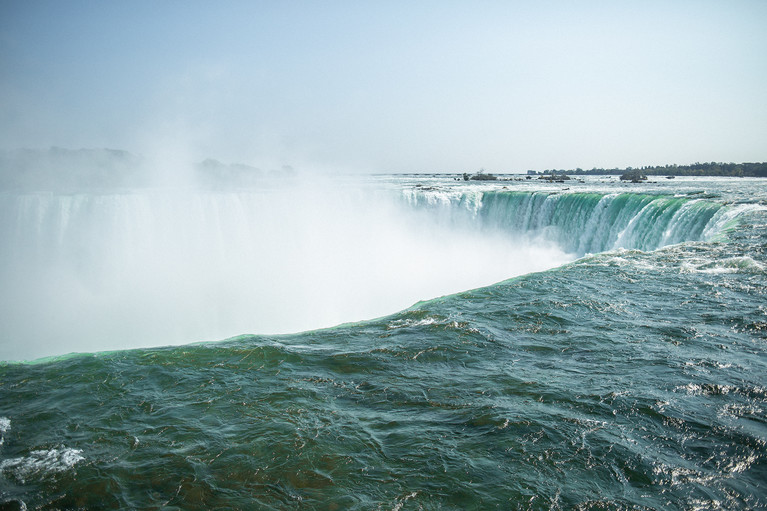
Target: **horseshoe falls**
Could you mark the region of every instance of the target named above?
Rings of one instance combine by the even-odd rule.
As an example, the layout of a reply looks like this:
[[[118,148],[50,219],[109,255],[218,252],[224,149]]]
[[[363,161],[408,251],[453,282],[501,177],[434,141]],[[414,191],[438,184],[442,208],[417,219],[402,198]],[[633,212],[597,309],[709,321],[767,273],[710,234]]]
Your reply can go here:
[[[551,184],[535,180],[463,181],[447,175],[380,175],[263,183],[237,189],[3,190],[0,198],[0,509],[356,509],[360,510],[753,509],[767,507],[767,181],[747,178],[680,178],[632,185],[602,176]]]

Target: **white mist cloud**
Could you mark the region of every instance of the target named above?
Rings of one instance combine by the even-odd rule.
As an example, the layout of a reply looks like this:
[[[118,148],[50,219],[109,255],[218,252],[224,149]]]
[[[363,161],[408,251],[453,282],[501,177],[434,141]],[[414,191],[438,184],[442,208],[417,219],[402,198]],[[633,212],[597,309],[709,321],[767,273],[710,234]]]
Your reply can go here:
[[[97,351],[214,340],[245,333],[288,333],[388,315],[422,300],[490,284],[523,273],[553,267],[573,257],[550,245],[532,243],[478,230],[476,225],[450,221],[432,213],[417,213],[402,203],[398,194],[352,181],[344,180],[300,186],[295,182],[266,182],[264,187],[243,191],[176,190],[154,189],[133,192],[77,194],[39,193],[0,195],[0,233],[10,249],[2,253],[0,272],[5,287],[0,295],[0,359],[31,358],[77,351]]]

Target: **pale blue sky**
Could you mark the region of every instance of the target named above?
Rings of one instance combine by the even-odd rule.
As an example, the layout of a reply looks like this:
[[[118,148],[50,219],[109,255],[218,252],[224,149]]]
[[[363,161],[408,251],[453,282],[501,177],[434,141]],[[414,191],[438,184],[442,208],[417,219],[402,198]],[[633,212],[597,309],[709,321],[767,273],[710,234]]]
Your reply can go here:
[[[523,171],[527,169],[613,167],[701,161],[767,161],[767,1],[401,2],[270,2],[0,1],[0,147],[110,147],[180,159],[215,158],[266,167],[290,164],[302,169],[391,172]]]

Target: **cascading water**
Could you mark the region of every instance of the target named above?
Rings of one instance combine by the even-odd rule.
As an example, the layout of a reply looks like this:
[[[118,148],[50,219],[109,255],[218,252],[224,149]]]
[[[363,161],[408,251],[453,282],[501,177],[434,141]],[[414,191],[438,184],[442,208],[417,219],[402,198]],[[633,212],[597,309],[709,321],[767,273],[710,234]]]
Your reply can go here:
[[[715,226],[720,218],[728,210],[721,203],[684,197],[629,193],[611,194],[490,191],[482,194],[478,199],[473,196],[448,196],[444,198],[453,208],[464,209],[469,216],[473,216],[482,228],[500,230],[511,236],[528,237],[538,235],[555,243],[567,252],[582,255],[621,248],[651,250],[675,243],[704,240],[717,230]],[[416,199],[411,202],[418,207],[429,207],[429,201]]]

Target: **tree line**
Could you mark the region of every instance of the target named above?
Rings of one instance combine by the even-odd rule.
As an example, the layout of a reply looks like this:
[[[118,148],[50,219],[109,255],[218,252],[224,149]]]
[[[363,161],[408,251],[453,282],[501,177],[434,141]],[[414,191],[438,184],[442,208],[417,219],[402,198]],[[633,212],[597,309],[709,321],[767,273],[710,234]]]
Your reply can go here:
[[[697,162],[689,165],[668,165],[660,166],[628,167],[624,169],[614,168],[609,169],[599,168],[593,168],[589,170],[578,168],[574,170],[544,170],[541,174],[600,175],[621,175],[637,171],[645,175],[694,176],[720,176],[743,177],[767,177],[767,162],[755,163],[729,163],[715,162],[703,163]],[[528,174],[539,174],[529,170]]]

